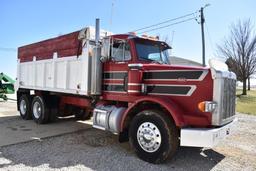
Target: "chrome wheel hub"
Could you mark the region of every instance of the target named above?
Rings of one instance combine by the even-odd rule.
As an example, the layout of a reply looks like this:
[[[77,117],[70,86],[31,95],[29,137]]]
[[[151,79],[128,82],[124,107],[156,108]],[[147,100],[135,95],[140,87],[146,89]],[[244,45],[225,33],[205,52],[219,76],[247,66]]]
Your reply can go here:
[[[25,114],[27,110],[27,108],[26,103],[24,99],[23,98],[20,102],[20,111],[22,115],[26,115]]]
[[[154,152],[158,150],[161,144],[161,134],[159,130],[156,125],[150,122],[143,122],[139,127],[137,131],[137,139],[139,144],[144,151],[149,152]]]
[[[41,106],[39,102],[35,102],[33,106],[33,114],[36,119],[38,119],[41,115],[41,111],[42,113],[41,108]]]

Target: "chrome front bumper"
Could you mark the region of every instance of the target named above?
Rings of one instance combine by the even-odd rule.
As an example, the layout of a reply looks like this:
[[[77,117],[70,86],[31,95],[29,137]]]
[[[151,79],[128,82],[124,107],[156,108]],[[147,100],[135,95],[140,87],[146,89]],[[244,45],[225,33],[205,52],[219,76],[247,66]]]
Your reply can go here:
[[[201,147],[212,147],[216,145],[222,140],[226,138],[226,137],[234,132],[234,125],[236,125],[238,119],[236,117],[233,121],[221,127],[217,128],[183,128],[181,129],[180,144],[182,146]]]

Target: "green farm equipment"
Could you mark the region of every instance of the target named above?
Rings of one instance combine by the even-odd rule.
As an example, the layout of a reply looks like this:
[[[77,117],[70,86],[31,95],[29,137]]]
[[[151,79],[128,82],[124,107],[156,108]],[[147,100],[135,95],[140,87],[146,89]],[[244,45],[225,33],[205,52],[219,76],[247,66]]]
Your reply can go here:
[[[15,93],[14,86],[15,81],[5,74],[4,73],[0,73],[0,99],[7,100],[8,100],[7,95],[8,94],[13,94]]]

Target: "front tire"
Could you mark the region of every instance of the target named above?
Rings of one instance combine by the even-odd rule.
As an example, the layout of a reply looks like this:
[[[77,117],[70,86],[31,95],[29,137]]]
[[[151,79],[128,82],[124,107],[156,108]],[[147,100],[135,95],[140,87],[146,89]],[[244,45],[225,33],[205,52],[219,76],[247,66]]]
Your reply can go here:
[[[48,122],[49,114],[49,109],[46,104],[44,100],[41,96],[36,96],[33,98],[32,105],[32,109],[31,107],[32,112],[32,116],[34,121],[39,124],[44,124]]]
[[[129,137],[130,143],[134,149],[138,157],[147,162],[158,164],[164,162],[167,158],[173,156],[177,149],[178,145],[178,132],[174,122],[169,118],[162,112],[157,110],[144,110],[135,116],[132,121],[129,130]]]

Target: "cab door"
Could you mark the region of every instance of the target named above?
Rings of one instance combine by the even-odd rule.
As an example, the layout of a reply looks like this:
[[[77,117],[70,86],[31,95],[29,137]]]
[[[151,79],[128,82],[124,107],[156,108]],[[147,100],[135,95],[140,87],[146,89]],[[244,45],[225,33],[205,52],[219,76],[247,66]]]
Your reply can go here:
[[[131,60],[131,56],[130,45],[129,41],[121,39],[113,39],[111,45],[110,56],[110,60],[104,63],[103,68],[103,92],[106,93],[127,94],[128,82],[128,64]]]

